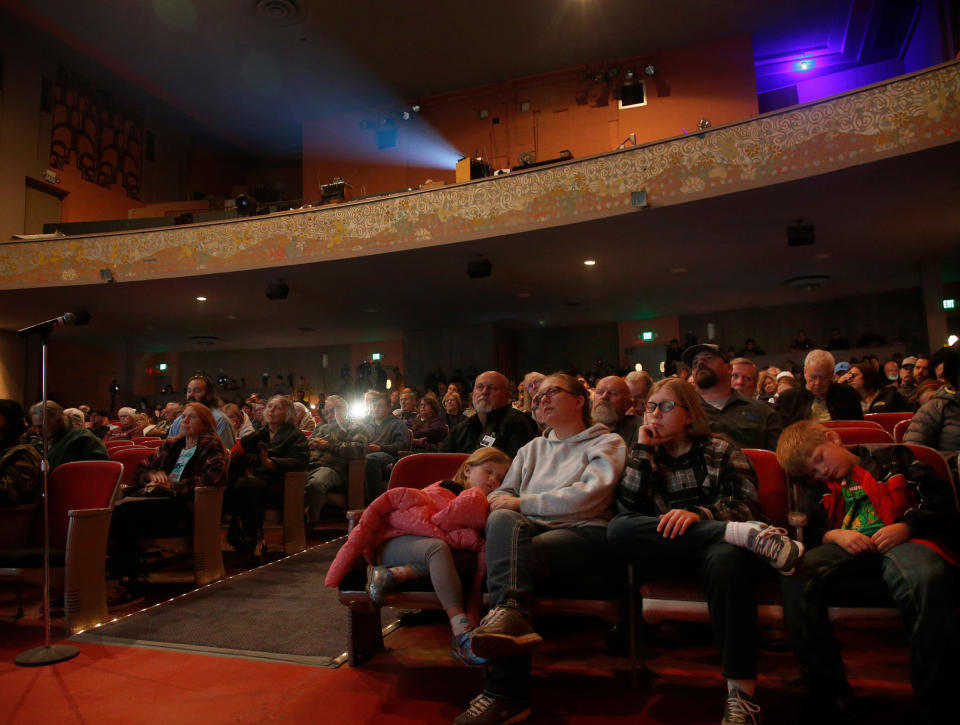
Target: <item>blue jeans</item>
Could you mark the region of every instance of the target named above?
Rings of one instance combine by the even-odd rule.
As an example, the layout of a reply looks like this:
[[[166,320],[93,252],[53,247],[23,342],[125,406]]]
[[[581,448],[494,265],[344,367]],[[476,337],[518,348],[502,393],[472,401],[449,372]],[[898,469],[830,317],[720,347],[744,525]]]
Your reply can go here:
[[[638,514],[620,514],[613,519],[608,528],[608,537],[612,546],[620,555],[634,563],[637,579],[682,575],[698,576],[706,595],[711,622],[721,655],[723,677],[730,679],[755,679],[757,675],[756,638],[757,603],[756,598],[756,581],[769,572],[769,567],[750,551],[722,542],[727,523],[722,521],[699,521],[692,524],[685,533],[674,539],[666,539],[656,530],[660,518]]]
[[[552,578],[572,577],[592,571],[612,557],[606,538],[606,526],[586,526],[563,528],[551,528],[536,523],[518,512],[501,509],[491,512],[486,525],[486,555],[488,586],[491,608],[511,601],[524,611],[528,610],[536,588],[536,582]],[[524,700],[529,697],[531,657],[502,657],[491,661],[485,680],[485,690],[492,695]]]
[[[377,451],[366,454],[364,493],[365,502],[367,505],[386,490],[385,467],[396,462],[398,457],[382,451]]]
[[[803,667],[806,683],[812,694],[843,695],[849,690],[839,645],[828,619],[827,609],[831,593],[838,584],[881,579],[892,596],[904,619],[911,643],[911,677],[915,698],[922,713],[929,716],[949,711],[949,698],[958,681],[956,660],[959,646],[957,612],[957,571],[934,551],[921,543],[907,541],[882,554],[851,555],[835,544],[825,544],[808,551],[796,576],[783,578],[782,587],[785,619],[797,657]]]

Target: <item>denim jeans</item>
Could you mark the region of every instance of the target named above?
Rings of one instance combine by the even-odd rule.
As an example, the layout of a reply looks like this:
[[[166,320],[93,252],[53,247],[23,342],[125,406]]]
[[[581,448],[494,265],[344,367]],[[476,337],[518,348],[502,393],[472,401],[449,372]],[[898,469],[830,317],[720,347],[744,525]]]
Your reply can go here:
[[[522,610],[527,611],[535,592],[537,580],[571,577],[596,569],[598,562],[609,561],[612,556],[606,538],[606,528],[602,526],[586,526],[562,528],[551,528],[536,523],[518,512],[502,509],[491,512],[486,525],[486,555],[488,586],[491,608],[511,600]],[[486,676],[485,691],[494,695],[523,700],[529,697],[531,657],[504,657],[492,660]]]
[[[339,472],[325,465],[307,471],[304,495],[309,528],[315,527],[320,519],[320,513],[324,505],[327,491],[343,488],[343,482]]]
[[[364,493],[365,502],[367,505],[386,490],[386,479],[383,470],[389,465],[397,462],[397,457],[382,451],[378,451],[366,454]]]
[[[722,541],[727,523],[720,521],[696,521],[676,539],[666,539],[656,530],[660,518],[637,514],[621,514],[613,519],[608,528],[608,538],[614,550],[634,564],[638,580],[655,577],[698,573],[706,595],[711,622],[721,655],[723,677],[730,679],[755,679],[757,675],[756,636],[757,603],[756,598],[756,581],[768,572],[769,567],[750,551]]]
[[[929,714],[948,712],[951,690],[957,685],[958,622],[957,571],[930,548],[921,543],[907,541],[882,554],[851,555],[835,544],[825,544],[808,551],[796,575],[782,579],[784,611],[787,626],[797,656],[803,668],[808,688],[815,693],[842,695],[849,691],[839,643],[833,633],[827,612],[832,584],[881,577],[904,618],[911,645],[911,677],[915,697],[922,713]]]

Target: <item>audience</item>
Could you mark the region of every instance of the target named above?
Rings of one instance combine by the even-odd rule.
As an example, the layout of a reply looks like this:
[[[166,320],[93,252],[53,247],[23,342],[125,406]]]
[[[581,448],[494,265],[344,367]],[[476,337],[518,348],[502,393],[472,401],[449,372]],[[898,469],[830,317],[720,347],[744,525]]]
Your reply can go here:
[[[821,422],[832,420],[861,420],[863,416],[859,397],[853,388],[834,382],[834,368],[836,363],[831,353],[823,350],[814,349],[807,354],[804,361],[804,373],[805,387],[786,391],[778,395],[776,407],[785,425],[802,420],[813,419]]]
[[[642,416],[649,391],[653,384],[653,380],[649,373],[645,371],[637,371],[635,370],[628,373],[625,378],[632,400],[632,407],[630,412],[634,415],[638,416]]]
[[[758,523],[763,517],[758,500],[756,475],[748,458],[735,444],[712,434],[696,389],[684,380],[666,379],[653,385],[637,441],[633,447],[615,498],[619,515],[609,524],[608,537],[613,548],[636,565],[641,577],[681,571],[699,575],[707,595],[710,616],[721,651],[722,673],[728,684],[724,724],[759,722],[759,707],[754,700],[757,676],[756,635],[757,602],[755,589],[762,573],[759,565],[764,560],[786,575],[793,573],[804,547],[786,537],[784,530]],[[707,345],[696,345],[697,357],[707,354]],[[693,365],[699,376],[705,368],[701,359]]]
[[[230,403],[223,406],[222,411],[230,421],[234,429],[236,438],[238,439],[255,431],[255,429],[246,413],[242,411],[235,403]]]
[[[176,437],[168,437],[157,451],[137,467],[134,477],[134,491],[114,507],[109,534],[114,545],[109,567],[112,577],[118,579],[118,589],[111,604],[127,604],[142,597],[142,538],[190,535],[193,520],[192,509],[194,490],[197,486],[225,486],[228,454],[216,431],[216,423],[209,409],[198,403],[188,403],[181,414],[181,434]]]
[[[506,377],[495,371],[487,371],[477,377],[473,388],[472,401],[476,414],[451,429],[440,447],[440,451],[470,453],[483,446],[494,446],[514,458],[518,450],[539,433],[534,423],[526,414],[511,407],[509,401],[509,383]]]
[[[235,435],[231,421],[219,410],[214,382],[207,375],[194,375],[188,382],[186,389],[186,402],[198,402],[210,409],[217,423],[217,432],[227,449],[231,449],[236,441]],[[180,418],[179,417],[169,426],[168,437],[175,437],[180,434]]]
[[[121,407],[118,412],[118,417],[120,422],[120,426],[110,430],[103,436],[103,441],[106,442],[117,440],[131,440],[134,438],[143,436],[143,428],[138,421],[136,410],[130,407]]]
[[[633,406],[633,400],[626,382],[617,376],[607,376],[600,380],[594,393],[592,406],[590,411],[592,422],[606,425],[615,433],[623,438],[626,446],[632,446],[636,440],[639,421],[637,416],[629,412]]]
[[[90,431],[101,440],[110,429],[109,418],[109,412],[102,410],[96,410],[91,413],[91,424]]]
[[[732,388],[731,379],[731,367],[725,355],[715,344],[699,344],[688,348],[683,353],[683,360],[686,365],[691,366],[694,372],[694,380],[702,407],[709,421],[711,432],[723,435],[741,447],[775,449],[776,441],[781,429],[780,415],[768,405],[756,400],[748,399]]]
[[[238,453],[231,457],[229,480],[224,502],[224,511],[232,515],[227,538],[233,549],[251,554],[251,563],[260,564],[266,547],[263,538],[263,522],[267,508],[281,508],[285,472],[305,470],[309,454],[307,439],[294,423],[295,413],[293,403],[287,396],[275,395],[267,403],[264,414],[265,424],[261,429],[240,439]],[[233,427],[225,417],[228,426]]]
[[[411,443],[410,431],[403,421],[391,415],[389,397],[384,393],[378,393],[371,402],[372,421],[366,425],[367,440],[365,474],[365,501],[370,502],[385,491],[389,468],[398,460],[400,450],[409,450]],[[458,394],[448,390],[447,396]]]
[[[183,410],[183,405],[179,403],[170,401],[165,405],[156,423],[150,429],[144,428],[144,434],[147,435],[165,437],[168,435],[170,427]]]
[[[912,452],[901,446],[873,449],[862,446],[846,449],[837,433],[813,421],[801,421],[786,428],[776,449],[779,462],[789,476],[802,479],[798,508],[805,518],[803,538],[809,548],[795,577],[782,580],[784,615],[808,695],[801,722],[849,722],[849,690],[839,642],[833,634],[827,613],[828,597],[843,581],[852,585],[851,591],[882,584],[901,611],[911,643],[911,680],[922,723],[946,722],[956,715],[953,696],[958,674],[957,659],[958,637],[956,560],[953,552],[960,551],[955,501],[949,484],[939,479],[928,465],[915,461]]]
[[[920,406],[911,421],[904,438],[904,442],[925,445],[943,452],[949,452],[953,457],[960,449],[960,393],[958,389],[960,374],[960,353],[956,350],[948,350],[941,354],[943,361],[943,372],[945,383],[927,402]]]
[[[410,425],[412,447],[414,451],[427,452],[436,452],[440,444],[448,435],[449,429],[444,417],[441,413],[440,403],[432,393],[428,393],[420,400],[418,408],[419,412]]]
[[[765,369],[758,373],[756,386],[757,390],[757,399],[763,401],[769,402],[777,392],[777,379],[775,374]]]
[[[452,428],[465,420],[467,416],[462,413],[463,407],[462,399],[457,391],[448,389],[442,398],[442,402],[444,410],[443,417],[448,429]]]
[[[14,506],[34,503],[37,499],[41,486],[41,461],[40,454],[35,447],[26,443],[26,426],[21,405],[14,400],[0,399],[0,506]]]
[[[914,364],[913,371],[913,377],[916,385],[920,385],[925,381],[931,378],[931,359],[924,355],[918,355]]]
[[[418,397],[414,389],[406,388],[399,395],[399,409],[394,411],[394,415],[406,423],[410,428],[410,423],[417,415]]]
[[[910,405],[893,386],[884,386],[881,374],[870,364],[862,362],[852,366],[839,382],[847,384],[855,390],[860,398],[862,413],[895,412],[904,412],[912,409]]]
[[[311,531],[319,522],[327,491],[345,488],[348,481],[350,460],[363,458],[367,447],[367,435],[363,424],[349,420],[347,401],[337,395],[331,395],[326,398],[324,412],[327,423],[316,427],[308,442],[310,451],[307,469],[305,499],[307,528]]]
[[[86,427],[86,418],[82,410],[78,408],[64,408],[64,414],[71,422],[76,427]]]
[[[917,385],[914,375],[914,368],[917,358],[911,355],[906,357],[901,361],[899,373],[899,382],[898,389],[901,395],[905,398],[910,399],[916,395]]]
[[[488,660],[482,693],[472,700],[467,710],[453,721],[458,724],[519,722],[528,716],[532,649],[543,639],[530,626],[530,607],[539,581],[549,578],[564,581],[602,567],[616,571],[606,541],[606,525],[610,518],[616,485],[622,471],[626,454],[624,441],[601,424],[589,425],[589,393],[575,377],[558,373],[543,379],[536,399],[549,432],[521,446],[500,487],[489,495],[491,512],[486,525],[487,580],[491,610],[471,636],[473,654]],[[524,414],[511,410],[506,402],[507,382],[500,373],[486,372],[478,377],[474,389],[474,404],[480,416],[489,403],[478,396],[495,392],[505,408],[519,416]]]
[[[526,374],[521,382],[519,387],[520,397],[514,404],[514,407],[532,416],[533,410],[533,400],[545,376],[541,373],[533,371]]]
[[[63,463],[84,460],[108,460],[107,451],[102,441],[85,428],[74,426],[63,414],[63,408],[55,402],[48,400],[46,410],[47,442],[47,457],[51,471]],[[30,412],[33,426],[39,431],[43,422],[43,403],[35,403]],[[31,443],[40,450],[43,441],[34,438]]]
[[[741,356],[731,360],[731,384],[732,388],[745,397],[749,399],[757,398],[757,369],[755,364],[750,360]]]
[[[295,413],[295,423],[301,431],[308,432],[313,432],[318,424],[311,414],[306,404],[299,401],[294,401]]]

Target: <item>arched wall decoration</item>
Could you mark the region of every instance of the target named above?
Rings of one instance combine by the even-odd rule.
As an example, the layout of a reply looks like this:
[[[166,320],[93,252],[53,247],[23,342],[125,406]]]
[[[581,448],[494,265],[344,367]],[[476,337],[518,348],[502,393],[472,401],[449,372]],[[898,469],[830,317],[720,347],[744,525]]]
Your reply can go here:
[[[108,189],[118,182],[129,197],[141,200],[144,128],[142,111],[119,98],[104,91],[89,81],[59,66],[53,89],[50,165],[54,168],[62,168],[70,163],[80,169],[83,179]]]

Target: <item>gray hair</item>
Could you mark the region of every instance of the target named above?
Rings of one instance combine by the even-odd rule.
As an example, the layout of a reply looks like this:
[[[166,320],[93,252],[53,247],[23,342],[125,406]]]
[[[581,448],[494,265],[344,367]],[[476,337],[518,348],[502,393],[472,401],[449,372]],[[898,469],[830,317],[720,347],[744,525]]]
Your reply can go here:
[[[69,419],[74,427],[83,427],[85,422],[85,417],[83,411],[77,408],[68,408],[63,411],[63,415],[68,419]]]
[[[808,352],[804,360],[803,366],[805,370],[809,367],[829,366],[832,370],[836,363],[834,356],[828,351],[820,349],[813,349]]]
[[[286,413],[285,418],[285,422],[291,423],[295,423],[296,419],[296,409],[292,400],[286,395],[277,394],[271,397],[267,402],[267,406],[277,400],[284,408]]]
[[[65,416],[63,408],[57,403],[51,400],[47,400],[46,405],[46,420],[48,425],[59,420],[67,427],[73,427],[72,421]],[[41,401],[33,405],[30,410],[31,416],[40,414],[43,410],[43,402]]]

